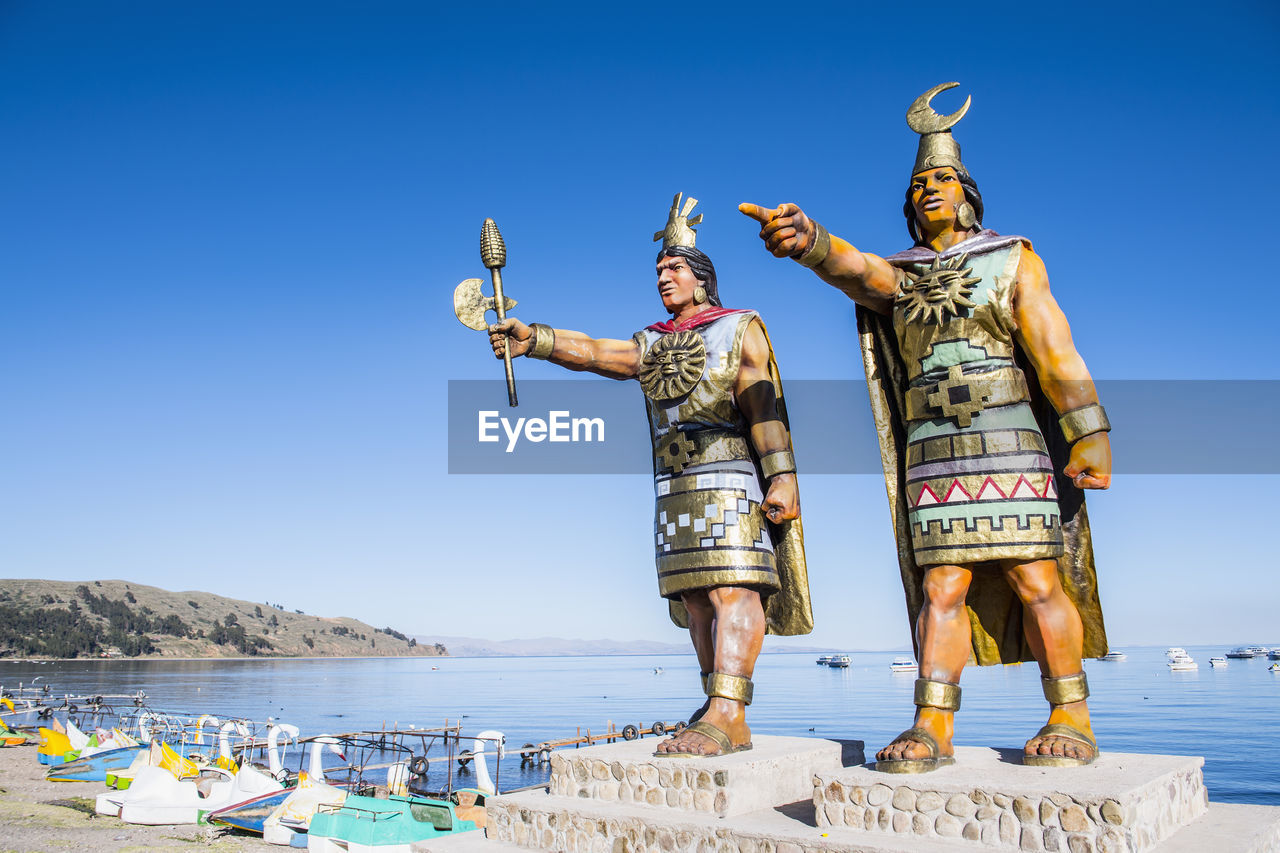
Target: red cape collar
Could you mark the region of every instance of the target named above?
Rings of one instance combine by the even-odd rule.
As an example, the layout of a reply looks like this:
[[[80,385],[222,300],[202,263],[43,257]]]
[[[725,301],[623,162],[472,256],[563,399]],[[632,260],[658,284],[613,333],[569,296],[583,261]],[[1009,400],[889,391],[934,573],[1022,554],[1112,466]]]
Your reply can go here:
[[[655,323],[648,326],[645,329],[665,334],[697,328],[727,316],[751,312],[745,309],[728,309],[721,307],[711,307],[678,324],[671,320]]]

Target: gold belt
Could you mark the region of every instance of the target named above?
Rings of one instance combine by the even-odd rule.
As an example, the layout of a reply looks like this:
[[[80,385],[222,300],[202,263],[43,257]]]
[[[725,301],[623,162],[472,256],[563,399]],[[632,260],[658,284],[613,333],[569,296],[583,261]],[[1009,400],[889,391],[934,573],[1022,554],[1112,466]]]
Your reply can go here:
[[[685,431],[672,429],[654,440],[654,455],[658,473],[670,472],[678,475],[685,467],[723,461],[751,459],[750,451],[745,437],[738,433],[723,429],[709,429]]]
[[[931,385],[908,388],[906,396],[906,415],[908,421],[926,420],[940,418],[954,418],[958,426],[968,428],[974,415],[985,409],[1008,405],[1029,400],[1029,392],[1023,372],[1017,367],[1000,368],[993,371],[965,375],[961,365],[954,365],[949,369],[947,378]]]

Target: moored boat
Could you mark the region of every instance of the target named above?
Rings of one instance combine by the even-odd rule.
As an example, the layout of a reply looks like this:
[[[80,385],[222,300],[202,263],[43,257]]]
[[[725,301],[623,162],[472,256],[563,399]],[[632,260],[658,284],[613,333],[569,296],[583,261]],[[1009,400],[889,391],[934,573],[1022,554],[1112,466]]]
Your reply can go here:
[[[1098,658],[1098,660],[1112,662],[1119,662],[1127,660],[1127,656],[1124,652],[1118,651],[1110,651],[1105,655]]]
[[[1220,668],[1228,666],[1228,661],[1223,657],[1210,657],[1210,664],[1212,668]]]
[[[1189,671],[1198,670],[1198,663],[1186,653],[1180,655],[1171,657],[1168,662],[1167,665],[1171,671]]]
[[[846,654],[838,654],[836,655],[832,655],[828,665],[833,668],[845,668],[849,667],[851,660],[850,656]]]
[[[905,657],[896,657],[890,664],[891,671],[896,672],[914,672],[918,670],[918,666],[913,659]]]
[[[386,799],[351,795],[340,807],[323,809],[312,818],[308,838],[308,850],[324,853],[409,853],[414,842],[479,829],[476,819],[465,819],[459,812],[464,811],[450,802],[425,798],[393,796]],[[483,815],[483,806],[474,806],[467,810],[474,813],[471,817]]]

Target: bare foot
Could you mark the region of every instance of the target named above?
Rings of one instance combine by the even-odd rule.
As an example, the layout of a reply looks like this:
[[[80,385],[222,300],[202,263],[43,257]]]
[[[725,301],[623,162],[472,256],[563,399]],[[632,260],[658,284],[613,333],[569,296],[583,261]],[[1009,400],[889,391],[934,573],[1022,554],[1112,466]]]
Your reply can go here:
[[[750,730],[745,721],[745,706],[741,703],[721,698],[715,698],[708,701],[708,707],[701,720],[723,731],[734,746],[749,743],[751,738]],[[682,753],[709,756],[720,754],[721,750],[718,744],[709,737],[688,728],[671,738],[660,743],[656,750],[656,754]]]
[[[922,707],[917,710],[914,726],[928,731],[938,744],[939,753],[935,756],[927,744],[908,738],[898,738],[875,754],[878,760],[906,760],[939,757],[951,757],[955,753],[952,745],[953,731],[953,712],[928,707]]]
[[[1097,749],[1074,739],[1058,735],[1035,736],[1027,742],[1023,752],[1028,755],[1055,756],[1088,760],[1097,756]],[[1093,739],[1090,717],[1086,702],[1080,702],[1052,707],[1048,723],[1069,725]]]

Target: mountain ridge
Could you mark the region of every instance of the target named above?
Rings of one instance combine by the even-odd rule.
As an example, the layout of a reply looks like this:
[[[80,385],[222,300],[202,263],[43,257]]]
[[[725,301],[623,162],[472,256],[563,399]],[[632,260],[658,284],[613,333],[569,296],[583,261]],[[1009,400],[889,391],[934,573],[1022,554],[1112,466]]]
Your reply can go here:
[[[199,591],[174,591],[121,580],[60,581],[33,579],[0,579],[0,657],[68,658],[75,657],[179,658],[447,656],[447,647],[424,643],[391,628],[377,628],[350,617],[324,617],[286,610],[282,605],[241,600]]]

